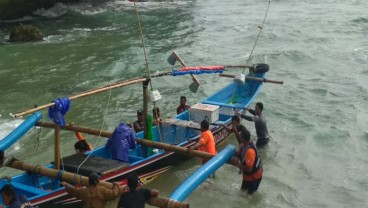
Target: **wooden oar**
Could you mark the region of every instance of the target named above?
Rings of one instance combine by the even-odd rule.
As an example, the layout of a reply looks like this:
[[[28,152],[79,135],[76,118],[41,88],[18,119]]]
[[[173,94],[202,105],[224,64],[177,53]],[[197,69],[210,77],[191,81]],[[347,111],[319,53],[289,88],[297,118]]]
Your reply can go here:
[[[278,84],[283,84],[283,81],[272,80],[260,78],[254,77],[245,77],[246,80],[252,80],[260,82],[264,82]],[[219,76],[224,77],[230,78],[234,78],[235,76],[236,75],[224,74],[219,74]]]
[[[178,62],[179,61],[182,66],[187,67],[187,66],[177,53],[174,50],[173,53],[169,56],[168,61],[171,65],[174,65],[177,59]],[[198,88],[200,84],[200,83],[197,79],[193,74],[190,74],[190,75],[192,78],[193,82],[189,87],[190,90],[195,93],[196,91],[197,93]]]
[[[9,168],[10,167],[20,170],[37,174],[51,178],[59,180],[66,181],[70,183],[76,183],[77,185],[88,186],[89,182],[88,177],[83,176],[76,174],[64,171],[54,170],[56,169],[47,168],[43,166],[27,163],[17,160],[15,160],[8,164]],[[171,200],[171,199],[161,197],[151,197],[148,203],[153,206],[160,207],[166,207],[168,208],[172,207],[179,208],[188,208],[190,204]],[[105,186],[106,188],[113,189],[113,184],[109,182],[104,181],[100,181],[98,185]]]
[[[205,158],[208,159],[212,158],[214,155],[204,152],[196,150],[189,150],[185,147],[181,147],[164,143],[151,141],[150,140],[136,139],[137,143],[141,144],[141,145],[150,147],[154,148],[163,149],[166,151],[170,151],[192,157],[192,156]],[[105,131],[91,128],[78,126],[70,124],[68,124],[63,128],[60,129],[77,132],[76,131],[83,133],[86,133],[92,135],[104,137],[109,138],[112,134],[112,132]],[[51,122],[42,122],[40,121],[36,123],[36,126],[39,126],[49,128],[55,128],[55,124]],[[233,165],[237,165],[237,158],[233,157],[231,161],[229,163]]]

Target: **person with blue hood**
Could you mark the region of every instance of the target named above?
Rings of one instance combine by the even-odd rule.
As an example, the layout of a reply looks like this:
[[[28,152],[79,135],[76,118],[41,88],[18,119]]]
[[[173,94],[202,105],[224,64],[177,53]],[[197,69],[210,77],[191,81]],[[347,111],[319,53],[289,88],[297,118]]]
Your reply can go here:
[[[128,125],[124,123],[120,123],[115,129],[113,133],[107,142],[105,146],[106,148],[110,150],[112,155],[112,159],[117,160],[123,161],[124,162],[129,162],[129,149],[135,149],[136,147],[135,137],[133,131]]]

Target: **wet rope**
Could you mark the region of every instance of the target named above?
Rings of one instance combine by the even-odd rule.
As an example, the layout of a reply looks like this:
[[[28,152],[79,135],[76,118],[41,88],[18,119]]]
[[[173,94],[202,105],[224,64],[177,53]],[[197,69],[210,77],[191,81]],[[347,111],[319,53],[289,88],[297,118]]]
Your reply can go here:
[[[256,39],[251,51],[251,52],[246,62],[245,66],[247,66],[249,63],[252,57],[252,55],[257,44],[259,38],[264,26],[269,9],[271,1],[272,0],[269,0],[268,3],[268,4],[264,18],[262,23],[261,26],[258,26],[259,30],[259,32]],[[244,73],[246,69],[245,67],[242,72],[244,75]]]

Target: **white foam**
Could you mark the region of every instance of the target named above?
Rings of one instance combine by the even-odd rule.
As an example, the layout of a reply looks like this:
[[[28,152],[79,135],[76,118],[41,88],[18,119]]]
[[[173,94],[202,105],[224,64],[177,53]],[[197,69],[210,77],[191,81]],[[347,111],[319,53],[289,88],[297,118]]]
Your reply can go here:
[[[6,119],[2,119],[1,115],[0,117],[0,141],[12,131],[22,123],[24,121],[21,119],[10,120]]]

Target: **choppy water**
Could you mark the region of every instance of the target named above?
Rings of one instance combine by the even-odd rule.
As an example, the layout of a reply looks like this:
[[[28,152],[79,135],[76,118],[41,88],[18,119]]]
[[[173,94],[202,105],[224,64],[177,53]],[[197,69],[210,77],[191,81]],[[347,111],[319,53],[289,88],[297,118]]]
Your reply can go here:
[[[261,151],[264,167],[264,177],[259,190],[254,196],[248,196],[240,192],[241,177],[232,166],[224,166],[218,171],[216,180],[207,182],[199,187],[187,200],[195,207],[367,207],[368,185],[368,92],[368,2],[363,0],[306,0],[302,1],[278,0],[272,2],[265,26],[254,53],[253,63],[262,62],[270,64],[271,70],[267,75],[269,79],[284,80],[284,86],[266,84],[256,100],[264,103],[270,133],[272,137],[268,148]],[[47,11],[38,11],[39,18],[23,18],[39,27],[45,35],[45,42],[9,45],[6,40],[10,30],[17,22],[0,22],[0,87],[1,91],[0,112],[0,138],[4,136],[22,121],[9,118],[9,113],[49,102],[56,98],[73,94],[114,81],[145,75],[143,54],[135,14],[131,2],[115,0],[97,4],[83,3],[71,6],[59,5]],[[154,71],[164,71],[169,69],[166,59],[173,50],[177,51],[188,65],[235,64],[244,64],[252,48],[267,7],[267,0],[213,0],[189,1],[151,1],[138,3],[144,30],[150,68]],[[66,119],[81,125],[112,129],[120,121],[134,121],[136,109],[141,107],[141,86],[132,86],[74,101]],[[173,115],[180,95],[187,95],[190,104],[202,99],[228,83],[229,79],[206,75],[200,77],[201,87],[195,95],[189,91],[190,78],[159,78],[154,80],[153,85],[166,98],[158,104],[165,117]],[[35,129],[7,152],[31,163],[48,163],[52,157],[52,132]],[[199,167],[198,160],[191,160],[178,166],[157,179],[150,187],[158,187],[164,196],[170,195],[177,185]],[[71,154],[75,137],[71,134],[64,134],[63,155]],[[10,174],[15,171],[2,168],[1,175]],[[243,121],[246,126],[255,134],[253,124]],[[92,137],[87,140],[104,143]],[[239,70],[227,72],[237,74]]]

